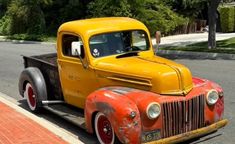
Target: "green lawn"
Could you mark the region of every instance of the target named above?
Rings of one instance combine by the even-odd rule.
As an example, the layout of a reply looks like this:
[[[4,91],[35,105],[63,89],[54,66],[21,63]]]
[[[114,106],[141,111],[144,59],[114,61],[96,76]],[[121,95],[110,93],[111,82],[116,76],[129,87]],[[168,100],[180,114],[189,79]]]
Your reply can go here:
[[[173,46],[161,48],[159,49],[164,50],[176,50],[187,51],[204,52],[209,52],[220,53],[224,53],[235,54],[235,38],[231,38],[229,39],[218,41],[217,42],[217,48],[215,49],[208,49],[207,46],[208,43],[206,42],[202,42],[189,45],[181,47],[179,46]]]

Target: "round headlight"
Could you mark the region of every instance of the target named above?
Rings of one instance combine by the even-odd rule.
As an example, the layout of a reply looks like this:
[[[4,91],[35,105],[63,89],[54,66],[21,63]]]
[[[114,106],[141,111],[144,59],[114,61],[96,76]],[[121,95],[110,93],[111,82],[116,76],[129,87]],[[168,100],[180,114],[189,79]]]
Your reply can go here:
[[[161,113],[161,109],[160,104],[157,103],[157,102],[153,102],[149,104],[146,110],[147,115],[149,119],[153,119],[157,118],[160,114]]]
[[[218,101],[219,97],[218,92],[215,90],[210,90],[207,94],[207,101],[208,105],[213,105]]]

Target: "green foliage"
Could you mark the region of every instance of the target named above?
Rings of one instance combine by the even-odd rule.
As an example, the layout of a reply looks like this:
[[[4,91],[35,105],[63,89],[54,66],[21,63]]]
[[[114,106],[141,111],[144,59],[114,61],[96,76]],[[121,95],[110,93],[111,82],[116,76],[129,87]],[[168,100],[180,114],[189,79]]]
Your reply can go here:
[[[163,0],[166,5],[171,6],[174,11],[186,17],[189,17],[190,19],[194,19],[198,17],[198,15],[200,15],[202,11],[207,5],[208,0]]]
[[[12,22],[9,16],[3,16],[0,20],[0,34],[3,35],[8,35],[9,34],[11,22]]]
[[[164,47],[160,49],[165,50],[174,50],[187,51],[204,52],[222,53],[224,53],[235,54],[235,38],[231,38],[229,39],[218,41],[216,42],[217,46],[217,48],[215,49],[210,49],[206,48],[208,47],[208,42],[201,42],[193,44],[188,45],[184,47],[176,46]]]
[[[235,27],[234,23],[235,21],[234,22],[235,17],[234,12],[234,7],[232,6],[228,7],[228,6],[224,7],[220,7],[219,9],[220,15],[220,19],[222,32],[230,32],[234,31],[234,27]]]
[[[144,22],[149,29],[152,35],[159,29],[163,34],[170,34],[183,25],[187,25],[190,19],[194,19],[199,13],[200,15],[202,9],[206,6],[207,0],[137,0],[69,0],[0,0],[0,34],[4,35],[22,34],[26,34],[39,35],[44,34],[51,35],[55,36],[58,28],[63,22],[74,20],[88,18],[93,17],[116,16],[132,17]],[[20,35],[19,37],[25,38],[21,35]]]
[[[235,6],[233,6],[233,11],[234,9],[233,16],[233,24],[234,28],[233,29],[233,33],[235,30]]]
[[[91,13],[91,17],[115,16],[124,16],[136,18],[145,23],[146,25],[149,29],[152,35],[158,30],[160,30],[163,34],[167,34],[172,31],[178,26],[183,24],[187,20],[173,12],[170,8],[164,5],[161,1],[151,0],[140,1],[140,0],[135,1],[127,0],[119,0],[121,1],[112,0],[108,1],[104,0],[96,0],[88,4],[88,9]]]
[[[7,9],[7,6],[10,0],[0,0],[0,18],[3,17]]]
[[[224,0],[221,2],[226,3],[230,3],[235,1],[233,0]]]
[[[131,3],[128,2],[128,0],[119,0],[121,1],[114,0],[108,0],[110,1],[104,0],[95,0],[88,4],[88,10],[89,10],[92,17],[96,17],[113,16],[123,16],[130,17],[132,16],[131,9]]]
[[[188,20],[178,15],[171,10],[170,9],[170,8],[165,6],[161,3],[156,1],[151,0],[147,0],[145,3],[144,7],[137,16],[137,18],[146,24],[152,35],[157,31],[161,30],[162,34],[168,34],[174,30],[177,27],[186,23]]]
[[[20,40],[37,41],[47,41],[47,36],[43,35],[28,34],[14,34],[9,36],[8,35],[7,39]]]
[[[41,9],[40,5],[47,4],[49,4],[50,0],[12,0],[9,5],[6,13],[4,17],[1,21],[0,30],[1,28],[1,33],[6,34],[19,34],[23,33],[34,34],[40,34],[44,32],[45,28],[45,21],[43,12]]]
[[[53,0],[53,1],[51,4],[44,7],[42,9],[44,12],[46,23],[46,30],[48,33],[46,34],[55,35],[59,26],[63,23],[68,21],[81,19],[86,18],[87,14],[87,9],[86,5],[92,0]]]
[[[217,41],[217,47],[226,48],[233,48],[235,51],[235,38],[230,38],[228,39]],[[188,46],[202,47],[206,47],[207,46],[207,42],[198,42],[200,43],[191,44]]]

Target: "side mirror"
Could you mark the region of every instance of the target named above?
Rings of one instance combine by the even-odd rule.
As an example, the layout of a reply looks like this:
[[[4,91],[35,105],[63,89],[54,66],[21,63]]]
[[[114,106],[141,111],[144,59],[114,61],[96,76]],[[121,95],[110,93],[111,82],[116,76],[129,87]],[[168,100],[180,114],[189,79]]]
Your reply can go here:
[[[155,37],[156,39],[156,43],[157,45],[161,43],[161,32],[160,31],[156,31]]]
[[[75,42],[72,42],[71,50],[72,56],[80,56],[81,54],[81,43],[77,41],[73,41]]]
[[[160,31],[156,31],[155,35],[156,41],[156,48],[154,48],[154,54],[156,54],[159,48],[159,44],[161,43],[161,32]]]
[[[77,56],[80,60],[84,68],[87,69],[88,67],[88,65],[84,63],[84,62],[81,55],[82,43],[78,41],[74,41],[73,43],[72,41],[71,52],[72,56]]]

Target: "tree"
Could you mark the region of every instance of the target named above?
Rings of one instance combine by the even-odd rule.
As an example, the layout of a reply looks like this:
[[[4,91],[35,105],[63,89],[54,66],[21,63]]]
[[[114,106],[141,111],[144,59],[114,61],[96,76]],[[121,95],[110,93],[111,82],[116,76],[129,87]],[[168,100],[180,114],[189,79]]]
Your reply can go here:
[[[93,2],[89,3],[88,7],[88,11],[90,11],[91,18],[92,17],[114,16],[125,16],[135,18],[143,22],[147,26],[150,31],[152,35],[158,30],[162,32],[163,34],[167,34],[174,30],[177,26],[182,25],[188,20],[184,18],[174,12],[167,6],[159,0],[134,0],[136,1],[130,0],[108,0],[110,1],[104,0],[94,0]]]
[[[7,5],[8,5],[10,0],[0,0],[0,18],[3,16],[7,9]]]
[[[91,1],[95,1],[93,0],[52,0],[52,3],[43,7],[42,8],[42,9],[44,13],[46,24],[46,30],[48,35],[56,35],[58,29],[61,24],[65,22],[73,20],[84,19],[88,17],[88,13],[87,6]]]
[[[217,9],[221,0],[207,0],[209,1],[208,4],[208,11],[209,27],[208,42],[208,49],[211,49],[216,48],[216,20],[218,16],[217,15]]]
[[[128,2],[128,0],[119,0],[121,1],[113,0],[95,0],[91,2],[90,2],[88,6],[88,9],[92,17],[96,17],[113,16],[123,16],[130,17],[132,16],[131,9],[131,3]]]
[[[208,17],[209,23],[208,21],[209,26],[208,43],[208,47],[209,49],[214,48],[216,48],[216,21],[218,16],[217,15],[217,9],[221,0],[176,0],[164,0],[164,2],[172,7],[173,10],[174,8],[176,12],[180,14],[190,18],[191,19],[193,19],[197,17],[205,7],[206,6],[208,6]],[[227,2],[229,1],[231,2],[233,0],[222,0]]]
[[[145,1],[142,6],[143,6],[142,10],[141,8],[136,18],[145,23],[148,28],[150,31],[151,35],[155,34],[156,31],[161,31],[162,34],[166,34],[167,35],[178,27],[178,26],[183,25],[188,22],[188,18],[184,18],[179,15],[171,10],[170,8],[160,1],[152,0],[145,0]]]
[[[207,2],[207,0],[163,0],[164,3],[172,8],[173,10],[181,15],[182,15],[191,19],[194,19],[198,17],[198,16],[202,11],[205,7]]]

